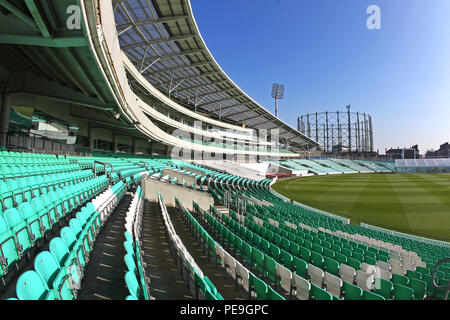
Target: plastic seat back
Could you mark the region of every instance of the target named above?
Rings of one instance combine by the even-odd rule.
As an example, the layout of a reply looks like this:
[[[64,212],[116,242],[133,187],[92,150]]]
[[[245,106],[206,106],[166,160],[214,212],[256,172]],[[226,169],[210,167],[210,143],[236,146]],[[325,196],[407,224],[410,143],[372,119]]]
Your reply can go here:
[[[61,267],[64,266],[65,263],[70,254],[70,252],[67,245],[62,238],[59,237],[55,237],[50,241],[49,245],[49,249],[56,259]]]
[[[37,272],[33,270],[29,270],[24,273],[18,278],[16,286],[16,293],[19,300],[43,300],[47,299],[48,291],[45,286],[43,281],[40,277]]]
[[[10,208],[5,211],[3,215],[7,223],[10,228],[13,228],[22,222],[23,222],[23,219],[19,212],[16,208]]]
[[[80,236],[83,231],[82,227],[78,219],[77,218],[73,218],[69,221],[69,225],[72,230],[77,238]]]
[[[267,300],[268,298],[268,288],[266,284],[260,279],[251,273],[250,274],[250,287],[253,288],[257,300]]]
[[[324,290],[318,286],[314,284],[311,284],[311,289],[310,294],[312,299],[315,300],[333,300],[333,296],[328,292]]]
[[[400,284],[395,284],[394,287],[394,300],[413,300],[414,298],[414,290],[410,288]]]
[[[425,281],[413,278],[410,278],[410,289],[411,287],[414,291],[414,296],[415,300],[424,300],[424,299],[426,295],[427,288],[427,284]]]
[[[40,275],[46,285],[47,288],[53,288],[53,282],[60,271],[60,266],[54,255],[48,251],[42,251],[35,257],[34,264],[34,268],[36,272]]]
[[[67,227],[62,228],[60,233],[61,237],[64,241],[69,249],[69,251],[72,250],[77,241],[77,239],[72,228],[65,226]]]
[[[7,231],[8,229],[9,231],[9,227],[7,223],[3,217],[4,216],[0,215],[0,234],[2,234],[2,233]]]
[[[131,295],[137,298],[139,298],[141,290],[137,279],[134,273],[130,271],[127,271],[125,275],[125,282],[130,294]]]
[[[131,254],[127,254],[124,256],[124,260],[127,267],[129,271],[133,272],[136,276],[137,272],[137,268],[132,255]]]
[[[362,289],[357,286],[356,286],[345,281],[343,283],[344,299],[347,300],[361,300],[362,298],[362,293],[363,295]]]

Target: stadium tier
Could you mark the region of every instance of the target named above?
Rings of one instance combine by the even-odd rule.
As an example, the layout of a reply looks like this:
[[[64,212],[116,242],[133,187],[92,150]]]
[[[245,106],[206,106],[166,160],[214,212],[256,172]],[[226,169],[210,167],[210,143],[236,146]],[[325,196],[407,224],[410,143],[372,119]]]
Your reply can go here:
[[[224,275],[228,274],[248,299],[314,299],[318,300],[343,299],[408,299],[443,298],[443,291],[433,289],[432,272],[436,263],[450,254],[450,247],[426,242],[350,224],[345,219],[324,215],[313,210],[284,201],[270,191],[271,178],[257,181],[210,169],[197,164],[168,159],[57,156],[9,152],[2,152],[1,211],[1,269],[3,298],[16,299],[76,299],[83,291],[83,278],[90,272],[88,268],[92,256],[96,249],[96,239],[110,219],[118,219],[113,213],[123,202],[124,194],[130,194],[132,198],[126,208],[127,213],[121,222],[124,226],[122,259],[126,266],[114,266],[124,273],[123,281],[128,292],[122,299],[153,299],[151,275],[146,267],[145,256],[151,254],[142,244],[144,209],[147,204],[144,199],[145,181],[149,180],[175,187],[211,195],[215,202],[203,210],[192,197],[193,210],[185,209],[192,204],[174,198],[177,214],[201,243],[210,259],[208,263],[220,265]],[[200,299],[223,299],[221,292],[202,270],[181,239],[172,221],[176,217],[169,215],[164,195],[158,194],[158,205],[174,254],[179,257],[193,297]],[[449,281],[450,270],[444,267],[437,272],[438,283],[443,285]]]
[[[219,66],[204,42],[196,23],[189,0],[108,0],[8,1],[0,1],[0,24],[9,28],[0,38],[0,300],[258,300],[444,300],[450,277],[450,267],[436,263],[450,256],[450,243],[406,234],[365,224],[351,225],[349,219],[293,202],[271,189],[279,178],[303,177],[368,173],[385,177],[400,172],[448,172],[448,161],[443,159],[388,162],[362,159],[320,158],[319,143],[275,116],[240,89]],[[338,184],[330,192],[340,192]]]
[[[397,159],[395,163],[397,173],[446,173],[450,172],[450,159],[444,159]]]

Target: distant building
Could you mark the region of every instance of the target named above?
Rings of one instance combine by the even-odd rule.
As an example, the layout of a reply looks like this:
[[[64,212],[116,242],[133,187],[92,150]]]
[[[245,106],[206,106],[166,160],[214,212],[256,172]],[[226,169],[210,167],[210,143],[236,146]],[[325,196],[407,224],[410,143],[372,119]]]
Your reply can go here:
[[[418,159],[420,156],[419,152],[418,145],[415,145],[410,148],[400,148],[394,149],[392,148],[386,151],[386,156],[387,156],[392,159]]]
[[[441,147],[436,151],[428,151],[425,155],[426,158],[450,158],[450,147],[449,142],[447,142],[439,146]]]

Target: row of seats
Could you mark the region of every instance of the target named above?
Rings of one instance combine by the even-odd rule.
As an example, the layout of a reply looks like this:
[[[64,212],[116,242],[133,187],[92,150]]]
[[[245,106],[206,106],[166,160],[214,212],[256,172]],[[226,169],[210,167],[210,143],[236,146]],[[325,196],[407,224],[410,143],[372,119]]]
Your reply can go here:
[[[203,247],[209,257],[213,253],[217,244],[214,240],[200,225],[193,217],[189,211],[185,209],[185,208],[178,198],[175,198],[175,202],[180,214],[188,228],[193,231],[195,237]],[[194,268],[194,279],[196,298],[198,299],[200,295],[208,300],[223,300],[221,295],[211,281],[206,275],[201,277],[198,272]]]
[[[169,215],[165,204],[161,195],[158,192],[158,201],[159,203],[171,250],[176,253],[178,263],[179,261],[179,266],[188,284],[190,290],[197,300],[223,300],[223,298],[211,282],[210,282],[196,263],[192,256],[186,248],[174,228]],[[176,201],[178,203],[177,198]]]
[[[2,267],[0,273],[3,285],[6,286],[15,274],[21,270],[27,261],[31,259],[34,253],[42,244],[48,238],[51,233],[55,233],[58,228],[62,226],[63,219],[68,221],[70,217],[70,213],[82,205],[96,196],[102,191],[106,189],[108,182],[104,177],[99,177],[91,180],[57,189],[57,192],[53,191],[35,198],[31,202],[23,202],[16,208],[13,207],[5,210],[0,216],[0,256]]]
[[[149,283],[145,275],[145,264],[143,261],[143,253],[141,249],[141,231],[143,208],[143,193],[141,187],[138,186],[126,215],[125,222],[126,231],[124,233],[125,238],[124,247],[126,252],[124,259],[127,269],[125,276],[125,283],[130,294],[124,299],[129,300],[140,300],[138,299],[150,300]]]
[[[377,264],[388,263],[392,258],[392,263],[394,264],[393,271],[391,265],[388,270],[383,271],[380,267],[381,273],[386,276],[382,281],[387,281],[391,280],[392,274],[399,273],[401,276],[402,274],[408,279],[407,286],[399,283],[391,283],[394,289],[384,296],[389,300],[394,294],[394,298],[402,296],[403,298],[412,297],[419,299],[426,297],[425,288],[431,286],[430,280],[430,268],[425,268],[425,264],[415,252],[410,252],[401,248],[401,246],[397,246],[395,249],[400,248],[400,252],[393,250],[383,251],[382,248],[368,245],[364,246],[361,241],[355,240],[355,248],[350,247],[344,248],[342,244],[340,249],[336,247],[332,239],[325,239],[323,236],[322,240],[332,240],[324,243],[329,245],[321,248],[321,240],[317,241],[320,243],[313,243],[311,238],[298,244],[300,245],[309,244],[309,248],[306,248],[311,252],[304,257],[306,261],[314,263],[325,270],[328,266],[333,269],[335,274],[339,274],[339,264],[343,262],[353,265],[353,269],[347,271],[355,277],[351,278],[357,280],[356,276],[358,272],[362,274],[361,266],[364,264],[379,265]],[[266,207],[262,208],[255,205],[256,210],[251,212],[261,218],[265,217],[259,213],[271,211],[272,212],[280,208],[277,206],[270,208]],[[408,275],[416,271],[417,268],[422,268],[426,274],[422,279],[417,279],[412,280],[408,278]],[[282,219],[279,223],[280,227],[284,227],[284,223],[288,224],[288,221],[292,221],[288,214],[284,220],[281,213],[276,216],[268,214],[269,217]],[[320,235],[320,229],[328,231],[320,227],[316,228],[318,229],[310,228]],[[265,225],[259,229],[270,229],[271,225],[263,224]],[[396,258],[401,260],[400,265],[395,265]],[[366,252],[362,251],[358,252],[360,247],[365,248]],[[342,257],[342,253],[347,253],[346,259]],[[286,203],[289,208],[296,207]],[[333,261],[334,259],[343,260],[345,261]],[[258,193],[251,195],[257,197],[258,197]],[[330,249],[335,249],[336,252],[331,252]],[[264,220],[275,221],[270,218]],[[272,200],[268,197],[269,199],[265,198],[262,200]],[[388,254],[385,258],[382,254]],[[389,287],[388,283],[383,287]],[[370,275],[366,275],[365,278],[370,277]],[[297,223],[304,220],[297,220]],[[225,184],[225,188],[230,187]],[[445,283],[445,278],[441,281]],[[400,286],[405,286],[406,288],[398,287]],[[374,250],[372,253],[369,249]],[[337,234],[333,234],[333,236],[337,236]],[[295,240],[295,238],[291,238],[291,240]],[[375,257],[371,255],[375,253]],[[402,269],[404,265],[406,269]],[[350,284],[354,284],[353,280]],[[285,238],[288,238],[287,233]],[[311,255],[314,258],[311,260]],[[324,274],[321,278],[324,279]],[[322,237],[324,234],[322,230]],[[355,252],[352,251],[356,248]],[[371,259],[371,257],[377,259]]]
[[[366,228],[359,226],[346,224],[332,223],[323,218],[321,222],[317,216],[318,214],[310,210],[287,203],[267,191],[253,190],[251,192],[254,196],[274,203],[277,211],[276,214],[272,208],[272,213],[284,218],[284,220],[291,220],[293,214],[297,215],[301,215],[302,222],[316,228],[324,227],[327,229],[337,232],[339,231],[357,236],[367,236],[375,241],[389,243],[411,253],[415,251],[425,264],[432,266],[435,265],[437,261],[444,258],[450,254],[450,251],[448,247],[436,245],[382,232]],[[265,208],[262,210],[270,210],[270,208]],[[446,277],[450,277],[450,273]],[[309,214],[310,218],[307,217]]]
[[[25,178],[9,179],[6,181],[0,181],[0,213],[9,208],[18,207],[23,202],[31,202],[32,199],[44,194],[47,194],[52,191],[56,193],[59,188],[69,187],[74,185],[94,178],[92,171],[77,171],[68,173],[54,174],[50,174],[42,176],[33,176]]]
[[[317,229],[322,227],[335,232],[343,232],[344,234],[358,236],[365,236],[371,239],[374,245],[384,246],[392,243],[391,247],[399,248],[410,254],[416,253],[416,256],[420,257],[422,261],[429,265],[433,265],[439,260],[450,254],[448,248],[443,247],[400,237],[354,225],[345,224],[333,222],[325,217],[317,218],[318,214],[304,208],[287,203],[266,191],[257,190],[251,190],[250,194],[255,197],[269,201],[275,204],[274,208],[260,208],[256,206],[259,211],[268,211],[281,219],[288,221],[297,217],[301,217],[300,221]],[[391,248],[387,246],[390,252],[392,252]]]
[[[228,273],[238,285],[242,287],[249,294],[249,299],[266,300],[285,300],[285,298],[278,293],[269,285],[259,277],[249,270],[244,264],[233,258],[221,244],[213,239],[192,214],[179,204],[184,215],[185,220],[194,231],[194,232],[201,241],[214,261],[217,261],[224,271]],[[197,214],[202,212],[197,203],[193,202],[194,209]],[[251,263],[248,264],[252,267]]]
[[[273,246],[271,250],[264,252],[242,238],[222,224],[208,212],[200,210],[199,213],[203,220],[216,235],[219,239],[223,239],[225,245],[250,266],[254,270],[269,280],[275,288],[282,284],[278,280],[279,267],[283,266],[284,260],[289,261],[289,268],[297,267],[298,270],[296,276],[297,282],[297,286],[292,286],[292,291],[286,291],[291,297],[292,295],[300,299],[305,299],[305,289],[308,298],[319,300],[331,300],[332,296],[320,287],[313,283],[309,283],[305,278],[307,277],[308,264],[302,260],[297,258],[296,260],[287,252],[284,254],[278,247]],[[281,287],[285,289],[286,285]]]
[[[239,225],[235,220],[233,224],[225,215],[225,228],[216,221],[211,221],[212,217],[208,218],[219,234],[223,232],[223,237],[232,245],[236,240],[229,236],[233,230],[238,233],[244,235],[244,239],[248,241],[247,245],[237,242],[235,250],[239,251],[243,250],[243,255],[252,261],[254,265],[260,272],[269,274],[272,281],[276,282],[276,276],[280,273],[278,269],[282,268],[281,274],[289,275],[281,266],[296,273],[304,279],[309,279],[311,283],[319,288],[326,288],[328,292],[333,293],[333,297],[338,298],[350,299],[375,298],[377,294],[374,290],[375,276],[379,274],[372,274],[366,273],[367,270],[360,270],[360,264],[354,268],[344,263],[340,263],[332,259],[325,260],[321,255],[314,251],[308,252],[308,255],[302,254],[298,248],[305,249],[284,238],[289,245],[279,247],[264,239],[266,245],[261,245],[262,241],[254,241],[256,235],[247,229]],[[415,297],[423,299],[424,292],[422,284],[415,283],[416,294]],[[408,297],[401,293],[406,291],[402,288],[394,291],[394,297],[398,299],[404,299]],[[292,280],[292,275],[285,277]],[[377,298],[384,299],[383,295]],[[351,290],[344,290],[349,288],[354,288]],[[389,298],[393,295],[391,291]],[[375,286],[378,288],[378,281]],[[225,229],[228,224],[229,229]],[[302,280],[297,279],[297,283]]]
[[[50,242],[48,251],[42,251],[34,258],[34,270],[29,270],[20,275],[16,284],[16,293],[18,300],[76,300],[77,292],[81,287],[81,281],[97,236],[111,213],[120,201],[124,193],[125,186],[122,182],[112,187],[117,191],[115,192],[110,188],[99,195],[76,213],[76,217],[69,220],[69,226],[63,227],[58,237],[53,238]]]
[[[435,294],[431,279],[431,272],[430,268],[425,268],[426,264],[419,258],[415,252],[410,252],[403,250],[400,246],[400,250],[397,247],[389,251],[390,259],[381,261],[382,256],[378,256],[378,261],[373,261],[369,263],[380,267],[381,276],[385,280],[391,280],[392,274],[396,274],[408,277],[421,271],[424,275],[423,277],[416,277],[416,280],[408,281],[408,283],[416,290],[414,295],[416,299],[423,299],[425,283],[429,289],[429,293],[433,296]],[[346,262],[339,258],[342,256],[337,252],[335,252],[335,258],[333,255],[328,249],[323,248],[323,252],[318,251],[325,254],[325,263],[328,263],[327,258],[333,258],[338,260],[338,262]],[[444,271],[438,271],[437,276],[441,283],[445,284],[447,280],[443,279],[444,275]],[[355,240],[356,235],[351,235],[345,234],[348,240]],[[334,236],[338,235],[343,236],[344,234],[339,231],[334,234],[330,231],[327,231]],[[354,264],[348,263],[357,269],[358,271],[359,263]],[[443,291],[438,291],[436,297],[440,297],[443,293]],[[374,249],[369,242],[367,245],[369,245],[369,249]],[[363,246],[361,241],[357,246]],[[366,241],[371,239],[366,237]],[[360,254],[355,254],[357,258]],[[353,261],[350,257],[348,261]],[[368,258],[366,262],[371,261]],[[356,238],[364,238],[359,236]]]

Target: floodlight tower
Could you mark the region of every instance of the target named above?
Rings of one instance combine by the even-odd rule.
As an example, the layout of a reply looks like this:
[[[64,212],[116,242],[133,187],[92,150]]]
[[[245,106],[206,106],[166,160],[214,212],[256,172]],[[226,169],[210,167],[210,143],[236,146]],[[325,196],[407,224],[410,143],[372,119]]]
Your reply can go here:
[[[278,100],[282,100],[284,97],[284,93],[285,89],[284,85],[276,83],[274,83],[272,87],[272,98],[276,99],[275,100],[275,116],[278,117]]]

